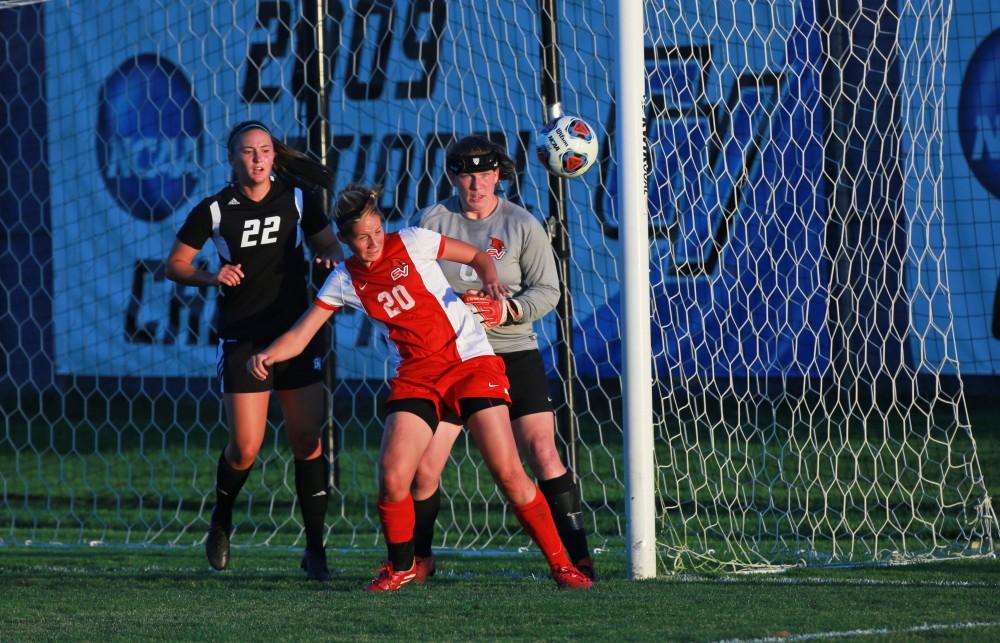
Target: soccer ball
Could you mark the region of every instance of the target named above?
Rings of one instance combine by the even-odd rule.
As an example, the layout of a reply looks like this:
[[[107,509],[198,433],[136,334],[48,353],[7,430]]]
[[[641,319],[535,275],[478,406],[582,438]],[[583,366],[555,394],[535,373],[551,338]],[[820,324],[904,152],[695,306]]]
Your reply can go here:
[[[538,158],[549,172],[561,177],[572,178],[580,176],[590,168],[597,158],[598,150],[597,136],[595,130],[584,120],[575,116],[564,115],[547,124],[539,133],[536,141]]]

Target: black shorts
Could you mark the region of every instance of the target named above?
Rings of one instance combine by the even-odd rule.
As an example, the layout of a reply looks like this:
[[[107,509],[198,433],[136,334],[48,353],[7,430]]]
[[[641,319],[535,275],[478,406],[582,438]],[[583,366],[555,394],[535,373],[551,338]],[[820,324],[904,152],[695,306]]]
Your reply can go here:
[[[541,353],[535,349],[499,354],[504,361],[509,382],[509,394],[512,402],[510,408],[510,418],[513,420],[526,415],[542,412],[552,412],[553,408],[548,381]]]
[[[388,401],[385,405],[385,415],[403,411],[416,415],[425,421],[432,430],[436,431],[439,420],[462,426],[470,416],[483,409],[506,404],[504,400],[497,398],[474,397],[461,399],[462,418],[449,408],[442,409],[442,417],[439,418],[436,406],[431,400],[422,398],[404,398]]]
[[[239,393],[262,392],[273,390],[294,390],[322,381],[324,376],[323,367],[322,336],[317,334],[302,353],[295,358],[273,365],[266,380],[257,380],[247,369],[246,365],[251,356],[267,347],[272,341],[258,342],[250,340],[220,339],[217,355],[217,368],[221,382],[221,393]]]

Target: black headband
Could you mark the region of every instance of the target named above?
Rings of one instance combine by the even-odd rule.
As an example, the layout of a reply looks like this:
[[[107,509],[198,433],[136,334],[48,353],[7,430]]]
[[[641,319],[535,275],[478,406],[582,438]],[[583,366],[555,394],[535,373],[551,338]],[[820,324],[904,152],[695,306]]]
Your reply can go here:
[[[243,133],[252,129],[260,129],[273,138],[273,136],[265,124],[259,121],[251,120],[243,124],[237,129],[230,133],[227,143],[227,149],[230,149],[232,144],[236,137]]]
[[[500,166],[500,159],[498,154],[494,151],[477,154],[450,154],[446,159],[446,166],[448,171],[454,174],[463,174],[483,172],[495,169]]]

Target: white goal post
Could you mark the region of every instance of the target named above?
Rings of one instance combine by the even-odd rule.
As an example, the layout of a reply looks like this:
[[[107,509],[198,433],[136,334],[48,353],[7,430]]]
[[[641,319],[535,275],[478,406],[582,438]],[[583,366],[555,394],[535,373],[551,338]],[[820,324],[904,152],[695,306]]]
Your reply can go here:
[[[619,200],[622,274],[622,337],[623,419],[626,477],[626,542],[629,573],[632,578],[647,578],[656,576],[655,464],[654,453],[650,319],[650,285],[648,221],[644,148],[645,72],[643,45],[645,37],[642,3],[623,0],[618,3],[617,101],[621,115],[618,131]]]
[[[562,111],[590,122],[599,136],[599,159],[584,175],[560,184],[568,245],[562,257],[573,303],[536,324],[559,416],[559,442],[579,479],[590,542],[599,557],[624,554],[634,579],[680,569],[745,570],[798,565],[880,564],[994,554],[998,528],[972,427],[965,377],[995,370],[1000,356],[978,360],[965,288],[953,286],[955,246],[946,190],[950,0],[749,0],[729,3],[704,0],[563,0],[554,5]],[[0,445],[0,542],[199,545],[212,509],[215,464],[227,434],[215,374],[214,291],[176,286],[164,278],[163,261],[187,212],[228,179],[224,141],[230,126],[249,117],[264,120],[286,141],[325,160],[342,186],[354,180],[386,185],[380,206],[393,229],[448,192],[443,151],[457,137],[481,132],[505,144],[518,168],[504,196],[525,206],[558,238],[549,176],[535,157],[535,136],[546,120],[543,22],[536,0],[209,0],[88,3],[51,1],[0,3],[0,35],[9,55],[0,64],[1,204],[6,251],[0,254],[3,424]],[[360,315],[344,313],[332,325],[327,434],[333,469],[327,543],[343,547],[379,547],[375,478],[388,366],[385,351]],[[527,544],[470,441],[461,439],[446,471],[435,547],[514,550]],[[260,459],[236,505],[236,545],[303,545],[292,463],[276,411]],[[570,370],[561,370],[561,341],[569,344]],[[214,266],[211,249],[198,259]]]

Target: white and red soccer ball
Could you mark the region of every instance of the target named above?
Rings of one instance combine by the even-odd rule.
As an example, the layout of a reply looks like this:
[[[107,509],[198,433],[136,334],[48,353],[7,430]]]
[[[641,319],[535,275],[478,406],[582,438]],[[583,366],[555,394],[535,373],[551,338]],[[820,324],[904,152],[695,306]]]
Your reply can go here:
[[[562,177],[569,178],[578,177],[587,171],[596,161],[598,152],[597,132],[584,120],[576,116],[564,115],[547,124],[539,133],[536,141],[538,158],[549,172]]]

